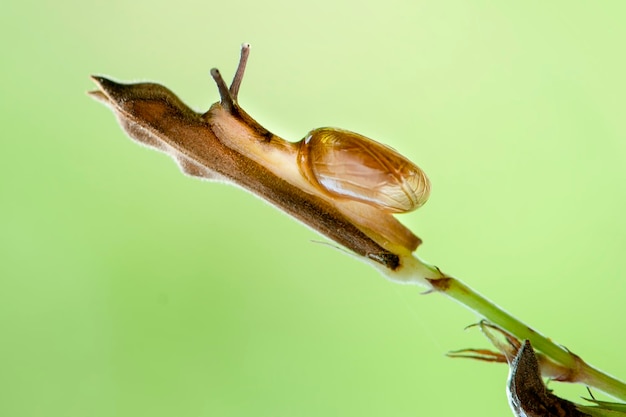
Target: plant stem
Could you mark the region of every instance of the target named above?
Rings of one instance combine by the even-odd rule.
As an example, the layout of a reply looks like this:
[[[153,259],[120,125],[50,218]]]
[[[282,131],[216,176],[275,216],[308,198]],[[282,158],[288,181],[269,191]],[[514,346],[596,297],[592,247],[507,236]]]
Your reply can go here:
[[[420,285],[442,294],[460,303],[491,323],[514,335],[521,340],[529,339],[534,348],[561,365],[569,371],[570,382],[582,383],[602,391],[618,399],[626,401],[626,384],[619,380],[589,365],[576,355],[531,328],[502,309],[457,279],[444,274],[436,267],[428,264],[416,256],[412,255],[403,257],[404,268],[396,272],[383,268],[379,268],[387,277],[395,281]]]

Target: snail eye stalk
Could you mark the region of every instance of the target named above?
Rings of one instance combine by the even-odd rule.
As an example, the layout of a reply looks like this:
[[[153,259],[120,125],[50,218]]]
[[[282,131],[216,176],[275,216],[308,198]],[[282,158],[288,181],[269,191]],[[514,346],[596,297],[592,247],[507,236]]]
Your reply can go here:
[[[232,113],[238,106],[237,102],[238,94],[242,81],[250,51],[250,46],[248,43],[244,43],[241,48],[241,52],[239,64],[230,87],[227,86],[218,69],[216,68],[211,69],[211,75],[217,85],[220,94],[222,106]]]
[[[237,107],[236,100],[231,94],[229,89],[226,84],[220,72],[217,68],[213,68],[210,72],[212,77],[217,85],[220,94],[222,106],[229,112],[233,112]]]
[[[241,52],[239,64],[230,87],[230,94],[235,101],[237,101],[239,89],[240,88],[243,77],[247,63],[250,51],[250,46],[248,43],[244,43],[241,48]]]

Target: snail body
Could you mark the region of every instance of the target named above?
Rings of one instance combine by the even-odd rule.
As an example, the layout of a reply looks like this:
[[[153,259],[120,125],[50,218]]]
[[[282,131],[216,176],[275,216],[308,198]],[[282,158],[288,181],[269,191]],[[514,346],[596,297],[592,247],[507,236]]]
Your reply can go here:
[[[430,183],[426,175],[419,167],[391,148],[357,133],[335,128],[320,128],[312,130],[300,141],[290,142],[272,133],[257,122],[239,106],[237,98],[249,52],[249,45],[243,44],[241,52],[241,60],[229,88],[216,68],[212,69],[211,74],[217,84],[221,100],[213,105],[202,117],[221,144],[268,170],[278,178],[310,196],[320,204],[328,205],[335,214],[328,212],[325,216],[342,216],[385,250],[396,254],[413,252],[422,241],[392,215],[407,212],[420,208],[429,197]],[[323,233],[337,233],[343,237],[344,230],[325,228]],[[367,257],[379,259],[378,252],[368,250]],[[256,169],[251,165],[241,165],[240,169],[246,172]],[[273,195],[272,187],[283,186],[278,182],[263,190]],[[278,205],[291,204],[290,198],[281,198]],[[380,262],[393,268],[398,266],[381,258]]]

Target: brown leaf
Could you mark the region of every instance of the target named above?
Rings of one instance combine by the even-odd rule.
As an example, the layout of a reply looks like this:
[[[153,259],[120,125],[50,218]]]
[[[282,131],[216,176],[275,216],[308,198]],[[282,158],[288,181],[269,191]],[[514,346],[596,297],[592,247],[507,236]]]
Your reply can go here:
[[[579,417],[590,416],[577,409],[575,404],[552,394],[546,387],[541,378],[538,362],[530,342],[526,340],[519,350],[516,356],[510,365],[510,370],[507,391],[510,405],[515,415],[519,417]]]
[[[303,190],[280,177],[259,163],[225,145],[216,134],[216,124],[264,134],[269,133],[236,106],[231,113],[226,112],[219,102],[213,105],[210,113],[203,115],[193,111],[168,89],[160,85],[151,83],[121,84],[102,77],[93,77],[100,90],[89,93],[95,98],[105,103],[114,111],[121,125],[131,138],[145,145],[169,154],[186,174],[211,180],[221,180],[235,184],[259,196],[310,227],[358,254],[373,260],[393,270],[399,266],[400,258],[398,254],[383,246],[384,242],[375,240],[379,233],[368,233],[368,229],[362,230],[353,219],[330,202]],[[398,223],[395,227],[390,221],[397,222],[392,216],[388,216],[387,225],[402,235],[404,227]],[[413,250],[419,241],[408,231],[409,243]],[[242,146],[246,146],[246,138],[242,138]],[[218,120],[215,113],[226,119]]]

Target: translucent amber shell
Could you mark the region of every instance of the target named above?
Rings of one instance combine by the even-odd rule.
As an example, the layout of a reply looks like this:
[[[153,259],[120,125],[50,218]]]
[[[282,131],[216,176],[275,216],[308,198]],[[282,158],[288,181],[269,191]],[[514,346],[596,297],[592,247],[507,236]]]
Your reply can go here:
[[[326,193],[332,196],[356,200],[393,213],[407,212],[419,208],[427,201],[430,191],[430,183],[424,172],[414,164],[391,148],[356,133],[334,128],[322,128],[311,131],[301,142],[298,153],[298,163],[301,172],[310,182]]]

